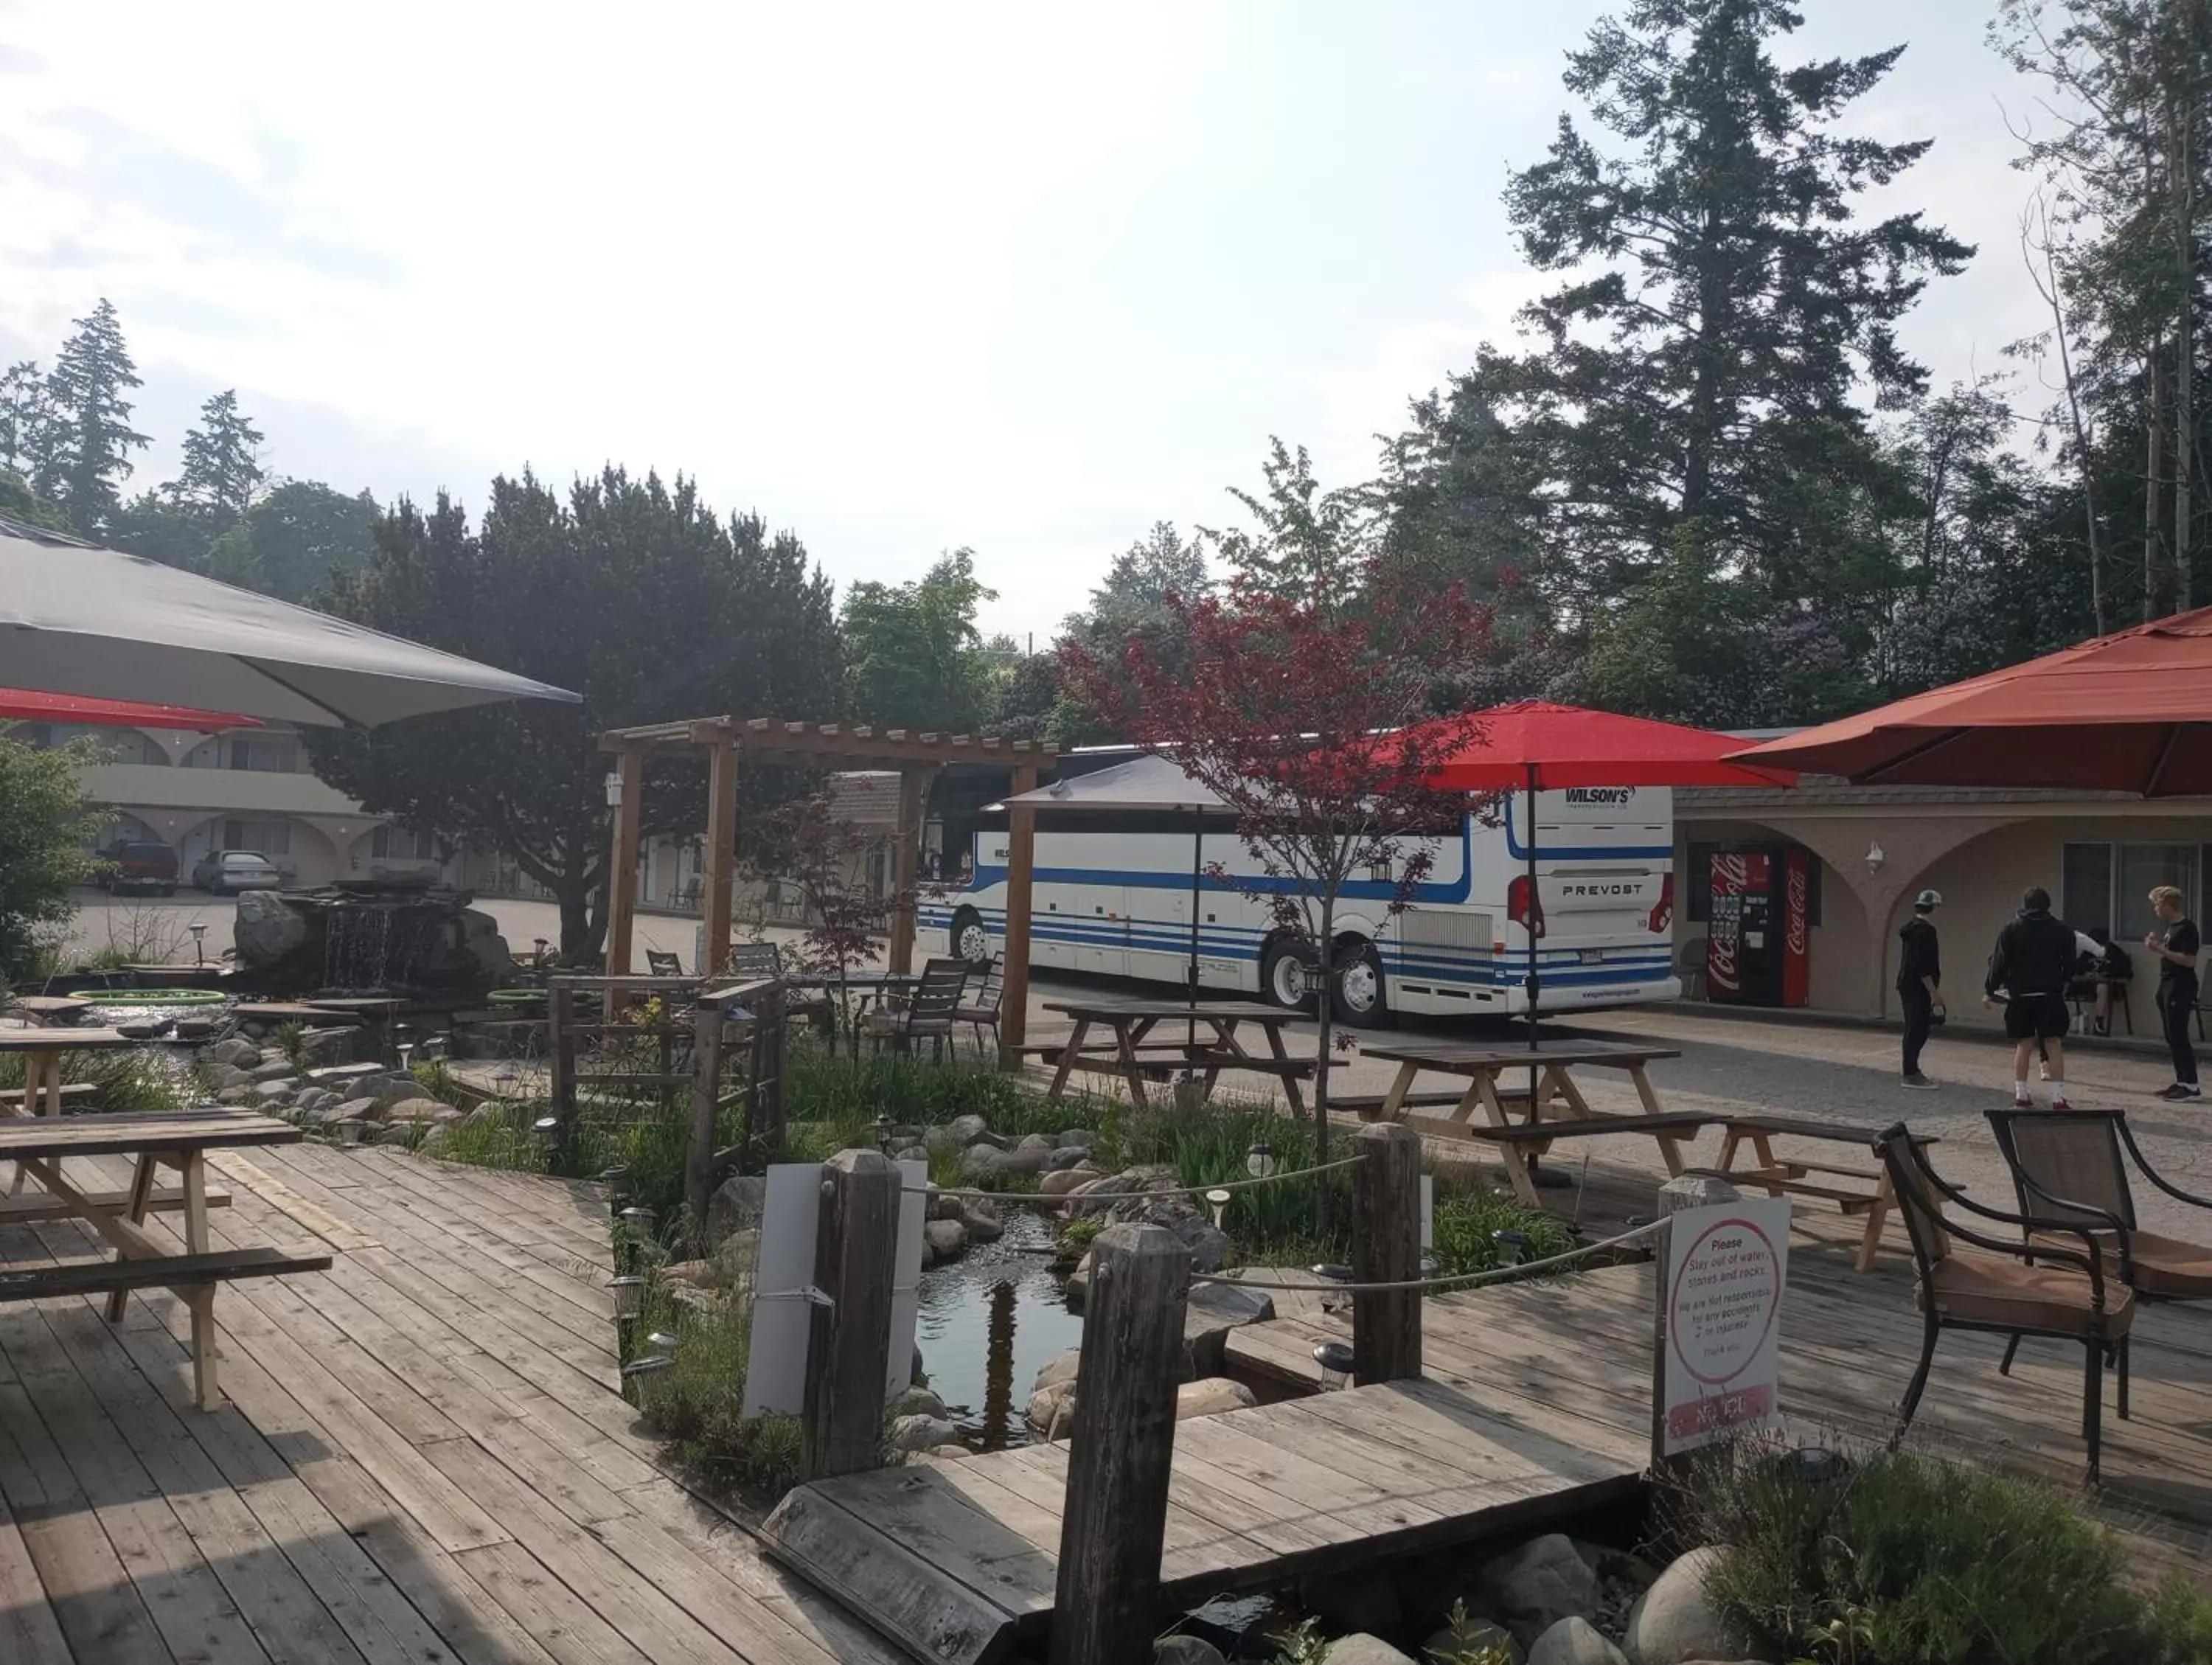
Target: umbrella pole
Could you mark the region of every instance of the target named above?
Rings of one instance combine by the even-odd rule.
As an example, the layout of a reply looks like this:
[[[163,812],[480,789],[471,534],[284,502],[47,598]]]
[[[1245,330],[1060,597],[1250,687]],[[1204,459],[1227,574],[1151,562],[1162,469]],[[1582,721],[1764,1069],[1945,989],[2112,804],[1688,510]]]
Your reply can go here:
[[[1540,977],[1537,961],[1538,921],[1540,916],[1538,886],[1537,768],[1533,763],[1527,766],[1527,825],[1526,867],[1528,891],[1528,905],[1526,926],[1528,960],[1526,984],[1528,1006],[1526,1021],[1528,1044],[1531,1057],[1528,1077],[1531,1123],[1538,1119],[1538,1076]],[[1532,1155],[1528,1165],[1534,1170],[1537,1159]]]

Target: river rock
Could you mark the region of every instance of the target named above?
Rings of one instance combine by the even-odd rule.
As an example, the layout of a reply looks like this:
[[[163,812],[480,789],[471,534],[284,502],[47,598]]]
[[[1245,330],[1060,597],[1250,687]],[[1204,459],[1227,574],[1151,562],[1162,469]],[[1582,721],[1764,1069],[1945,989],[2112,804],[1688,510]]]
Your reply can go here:
[[[1358,1632],[1339,1638],[1328,1644],[1321,1656],[1324,1665],[1418,1665],[1410,1656],[1370,1633]]]
[[[1164,1638],[1154,1644],[1153,1665],[1229,1665],[1224,1655],[1211,1643],[1195,1636],[1182,1635]]]
[[[966,1228],[958,1220],[933,1220],[926,1223],[923,1229],[925,1244],[930,1254],[938,1261],[948,1260],[963,1253],[967,1245]]]
[[[1013,1147],[1017,1152],[1035,1152],[1048,1156],[1054,1148],[1054,1140],[1048,1136],[1040,1133],[1033,1133],[1024,1137]]]
[[[211,1044],[202,1052],[201,1057],[211,1063],[246,1069],[261,1061],[259,1049],[245,1039],[232,1037]]]
[[[297,1076],[299,1067],[289,1058],[281,1054],[257,1064],[247,1072],[252,1079],[258,1081],[265,1081]]]
[[[945,1125],[945,1130],[951,1142],[963,1147],[992,1137],[988,1124],[981,1115],[970,1114],[957,1117]]]
[[[1176,1422],[1252,1407],[1258,1403],[1253,1392],[1242,1383],[1225,1377],[1211,1377],[1183,1383],[1177,1389],[1176,1417]]]
[[[295,1079],[289,1079],[264,1081],[253,1085],[251,1089],[255,1102],[264,1106],[286,1103],[297,1091],[299,1085]]]
[[[1076,1387],[1075,1381],[1071,1380],[1041,1388],[1032,1395],[1025,1413],[1027,1422],[1041,1435],[1048,1437],[1051,1430],[1064,1413],[1072,1413]]]
[[[1038,1370],[1033,1387],[1035,1392],[1075,1381],[1079,1370],[1081,1356],[1079,1348],[1070,1348],[1049,1358]]]
[[[1098,1135],[1092,1130],[1082,1127],[1062,1129],[1054,1138],[1057,1147],[1080,1146],[1088,1151],[1095,1149],[1098,1142]]]
[[[941,1417],[909,1415],[893,1419],[889,1430],[892,1449],[903,1453],[917,1454],[943,1444],[958,1443],[958,1430],[951,1421]]]
[[[1194,1272],[1203,1274],[1218,1271],[1224,1263],[1229,1245],[1226,1234],[1206,1219],[1192,1213],[1168,1223],[1167,1228],[1192,1253]]]
[[[1051,1150],[1047,1156],[1044,1165],[1047,1171],[1073,1170],[1089,1158],[1090,1147],[1084,1145],[1064,1145]]]
[[[254,1088],[249,1085],[240,1085],[221,1089],[216,1096],[216,1103],[233,1106],[250,1106],[254,1101]]]
[[[893,1396],[886,1408],[886,1414],[890,1417],[921,1416],[947,1419],[946,1407],[939,1396],[927,1389],[909,1386]]]
[[[366,1142],[373,1145],[403,1146],[412,1144],[421,1130],[420,1123],[397,1122],[379,1129],[367,1135]]]
[[[921,1454],[924,1460],[939,1461],[965,1461],[973,1455],[964,1445],[956,1443],[949,1443],[933,1447]]]
[[[998,1209],[994,1204],[984,1199],[955,1199],[959,1205],[957,1218],[971,1242],[986,1243],[996,1241],[1003,1235],[1004,1226]]]
[[[1392,1581],[1376,1570],[1361,1569],[1310,1576],[1297,1582],[1299,1607],[1321,1618],[1330,1628],[1355,1632],[1396,1632],[1403,1627],[1403,1615]],[[1380,1660],[1403,1657],[1394,1651],[1376,1657]]]
[[[304,1062],[310,1066],[330,1066],[350,1060],[356,1030],[351,1026],[311,1029],[303,1035],[301,1048]]]
[[[1069,1195],[1092,1177],[1076,1168],[1044,1173],[1040,1178],[1039,1189],[1046,1195],[1058,1197]]]
[[[941,1124],[932,1124],[924,1128],[922,1141],[925,1146],[933,1152],[958,1149],[961,1144],[949,1126]]]
[[[1563,1618],[1595,1618],[1600,1596],[1599,1579],[1565,1534],[1553,1534],[1534,1539],[1510,1553],[1486,1563],[1479,1572],[1477,1587],[1481,1607],[1501,1620],[1526,1650]]]
[[[1468,1650],[1502,1650],[1512,1665],[1523,1665],[1528,1657],[1522,1646],[1505,1628],[1490,1619],[1470,1614],[1463,1629],[1456,1633],[1448,1626],[1431,1634],[1423,1649],[1423,1658],[1443,1660],[1455,1659]]]
[[[1528,1665],[1628,1665],[1624,1654],[1583,1618],[1571,1617],[1562,1619],[1545,1632],[1528,1654]]]
[[[967,1146],[961,1158],[959,1177],[965,1186],[980,1186],[1011,1167],[1009,1153],[995,1146],[980,1143]]]
[[[1271,1320],[1276,1316],[1272,1298],[1261,1291],[1223,1284],[1195,1285],[1188,1293],[1184,1333],[1197,1370],[1204,1376],[1219,1375],[1224,1365],[1226,1340],[1230,1331],[1247,1324]]]
[[[896,1162],[915,1162],[927,1164],[930,1158],[930,1152],[926,1147],[919,1144],[915,1144],[893,1151],[891,1159]]]
[[[737,1176],[725,1181],[711,1195],[708,1206],[706,1238],[709,1244],[718,1243],[737,1231],[758,1230],[764,1208],[767,1182],[761,1176]]]
[[[204,1066],[204,1072],[211,1088],[217,1092],[230,1089],[252,1085],[254,1079],[248,1070],[226,1064],[213,1063]]]
[[[933,1182],[927,1186],[926,1218],[930,1220],[957,1219],[960,1216],[962,1198],[943,1192]]]
[[[1750,1660],[1764,1656],[1743,1630],[1721,1615],[1706,1595],[1705,1583],[1721,1552],[1709,1546],[1688,1552],[1668,1565],[1632,1608],[1626,1628],[1627,1654],[1635,1665],[1687,1665],[1701,1661]]]

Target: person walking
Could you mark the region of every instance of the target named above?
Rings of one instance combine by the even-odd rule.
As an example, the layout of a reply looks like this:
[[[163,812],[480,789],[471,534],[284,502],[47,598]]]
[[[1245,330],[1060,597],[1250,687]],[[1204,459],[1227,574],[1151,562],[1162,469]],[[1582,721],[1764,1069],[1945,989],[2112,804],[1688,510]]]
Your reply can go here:
[[[1988,964],[1983,1004],[1994,1006],[2001,992],[2004,997],[2004,1029],[2013,1045],[2014,1108],[2029,1109],[2029,1062],[2039,1050],[2045,1054],[2052,1109],[2066,1109],[2063,1040],[2071,1022],[2065,994],[2071,981],[2078,950],[2075,932],[2051,915],[2049,891],[2038,885],[2023,892],[2021,912],[2002,929]]]
[[[2176,1080],[2157,1095],[2167,1100],[2189,1100],[2202,1097],[2196,1058],[2189,1036],[2189,1026],[2197,1004],[2199,983],[2197,963],[2201,951],[2199,930],[2185,913],[2185,896],[2174,886],[2154,888],[2148,896],[2160,927],[2145,934],[2144,951],[2160,959],[2160,974],[2157,1000],[2175,1069]]]
[[[1915,899],[1913,916],[1899,931],[1901,946],[1897,985],[1904,1022],[1902,1085],[1909,1089],[1932,1090],[1937,1085],[1921,1071],[1920,1057],[1936,1014],[1945,1011],[1941,986],[1940,942],[1933,918],[1943,898],[1933,889],[1922,890]]]

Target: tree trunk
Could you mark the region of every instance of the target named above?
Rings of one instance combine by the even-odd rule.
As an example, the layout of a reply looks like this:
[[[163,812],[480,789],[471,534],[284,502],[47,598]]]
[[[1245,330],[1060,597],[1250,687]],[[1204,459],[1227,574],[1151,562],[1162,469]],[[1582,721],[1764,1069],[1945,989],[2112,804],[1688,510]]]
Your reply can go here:
[[[2174,387],[2174,473],[2173,557],[2176,611],[2186,611],[2193,605],[2191,475],[2194,448],[2194,362],[2193,315],[2196,288],[2194,221],[2196,109],[2193,96],[2185,91],[2176,121],[2171,175],[2179,273]]]
[[[2160,616],[2158,572],[2160,562],[2160,503],[2163,488],[2163,445],[2165,434],[2165,368],[2163,353],[2163,332],[2153,337],[2147,362],[2148,374],[2143,552],[2142,622],[2147,623]]]
[[[592,908],[596,887],[581,875],[565,875],[555,889],[561,920],[561,952],[565,959],[589,958],[599,951],[605,924],[603,908],[596,911]]]

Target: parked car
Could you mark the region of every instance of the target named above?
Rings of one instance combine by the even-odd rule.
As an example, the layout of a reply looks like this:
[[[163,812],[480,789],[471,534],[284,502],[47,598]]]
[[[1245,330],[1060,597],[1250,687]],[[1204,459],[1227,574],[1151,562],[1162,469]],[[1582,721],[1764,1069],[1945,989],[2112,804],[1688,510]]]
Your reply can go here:
[[[210,894],[226,894],[250,889],[279,888],[283,881],[278,868],[261,854],[248,851],[221,850],[211,852],[197,864],[192,873],[192,884]]]
[[[175,895],[179,878],[179,863],[174,848],[167,843],[155,842],[121,842],[98,854],[104,865],[98,879],[100,887],[112,892],[149,890],[165,896]]]

